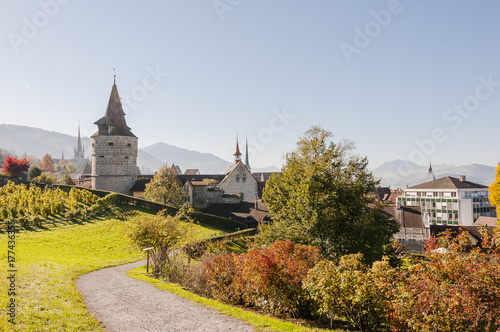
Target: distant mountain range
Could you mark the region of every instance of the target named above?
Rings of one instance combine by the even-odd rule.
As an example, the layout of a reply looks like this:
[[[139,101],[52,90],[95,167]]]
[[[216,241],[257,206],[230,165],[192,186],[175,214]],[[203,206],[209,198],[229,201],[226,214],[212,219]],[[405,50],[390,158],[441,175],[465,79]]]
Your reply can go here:
[[[47,153],[59,160],[64,152],[65,159],[72,159],[77,140],[75,136],[24,126],[0,124],[0,147],[17,155],[25,153],[32,155],[40,159]],[[156,171],[165,163],[178,165],[182,171],[189,169],[199,169],[201,173],[210,174],[222,174],[233,162],[224,160],[212,154],[188,150],[160,142],[140,149],[138,155],[138,165],[143,174],[152,174]],[[372,170],[375,178],[382,178],[381,185],[396,188],[405,188],[425,181],[428,171],[428,166],[421,166],[410,161],[397,160],[387,162]],[[495,180],[496,168],[491,166],[475,164],[460,166],[445,164],[437,164],[432,166],[435,177],[451,176],[456,177],[467,175],[467,180],[485,185],[489,185]],[[82,144],[85,150],[85,156],[90,159],[90,138],[82,138]],[[264,169],[253,168],[252,172],[275,172],[280,170],[276,167],[272,166]]]
[[[77,141],[77,137],[56,132],[24,126],[0,124],[0,148],[7,150],[14,154],[19,155],[26,153],[40,159],[47,153],[57,159],[61,159],[63,154],[66,159],[72,159],[74,155],[74,151]],[[210,174],[219,174],[225,172],[232,162],[224,160],[212,154],[188,150],[160,142],[144,148],[139,149],[138,158],[137,163],[143,174],[152,174],[156,171],[165,163],[171,164],[174,163],[180,167],[182,171],[189,169],[199,169],[201,173]],[[85,152],[85,157],[90,159],[90,138],[82,138],[82,142]],[[280,171],[277,167],[272,166],[264,169],[252,169],[253,172],[269,171]]]
[[[429,166],[422,166],[412,162],[403,160],[396,160],[387,162],[373,170],[373,175],[377,178],[382,178],[381,185],[393,188],[403,188],[421,183],[425,181],[429,170]],[[489,186],[495,179],[496,171],[495,167],[478,164],[474,164],[459,166],[444,164],[431,165],[436,179],[446,176],[458,177],[465,174],[467,180],[473,182]]]

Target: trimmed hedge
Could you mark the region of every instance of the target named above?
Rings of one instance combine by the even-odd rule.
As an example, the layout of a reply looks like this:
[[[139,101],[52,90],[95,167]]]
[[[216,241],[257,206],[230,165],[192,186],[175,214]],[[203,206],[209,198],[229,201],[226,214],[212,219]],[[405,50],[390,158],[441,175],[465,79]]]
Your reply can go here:
[[[209,214],[197,212],[192,213],[192,217],[199,221],[200,223],[212,226],[234,232],[235,231],[239,231],[246,228],[246,224],[241,222],[230,219]]]

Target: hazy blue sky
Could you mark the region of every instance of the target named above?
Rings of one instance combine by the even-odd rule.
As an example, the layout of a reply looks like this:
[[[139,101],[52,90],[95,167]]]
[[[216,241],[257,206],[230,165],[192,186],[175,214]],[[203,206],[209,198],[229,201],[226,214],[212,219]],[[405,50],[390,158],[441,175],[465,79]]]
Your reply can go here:
[[[434,163],[466,164],[473,163],[496,165],[500,160],[498,145],[500,136],[500,1],[369,1],[215,0],[139,1],[51,0],[31,1],[1,0],[0,23],[0,123],[26,125],[75,135],[80,120],[83,136],[91,136],[96,130],[95,121],[104,115],[113,82],[113,68],[116,68],[118,90],[126,107],[127,121],[143,147],[161,141],[188,149],[213,153],[227,160],[232,160],[236,132],[240,132],[240,147],[247,132],[252,141],[252,167],[280,166],[283,154],[293,149],[299,136],[312,125],[317,124],[333,132],[335,139],[347,138],[355,142],[359,154],[368,157],[372,168],[395,158],[409,159],[426,165],[430,154]]]

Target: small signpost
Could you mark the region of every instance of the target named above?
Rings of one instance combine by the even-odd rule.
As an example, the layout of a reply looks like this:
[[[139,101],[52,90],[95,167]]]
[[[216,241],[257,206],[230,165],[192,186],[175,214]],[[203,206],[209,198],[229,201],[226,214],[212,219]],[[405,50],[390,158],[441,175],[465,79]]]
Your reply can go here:
[[[148,247],[150,248],[146,248],[142,250],[147,252],[147,273],[149,273],[149,251],[155,248],[153,247]]]

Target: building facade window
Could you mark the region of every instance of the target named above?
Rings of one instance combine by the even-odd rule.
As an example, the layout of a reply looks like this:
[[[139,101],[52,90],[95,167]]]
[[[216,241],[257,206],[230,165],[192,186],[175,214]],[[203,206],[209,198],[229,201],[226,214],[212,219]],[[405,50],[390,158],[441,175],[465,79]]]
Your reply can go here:
[[[236,182],[239,182],[240,178],[240,174],[238,172],[236,175]]]
[[[246,173],[243,173],[242,176],[242,182],[246,182]]]

